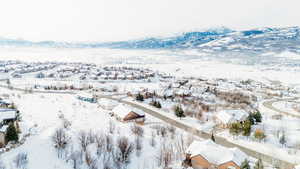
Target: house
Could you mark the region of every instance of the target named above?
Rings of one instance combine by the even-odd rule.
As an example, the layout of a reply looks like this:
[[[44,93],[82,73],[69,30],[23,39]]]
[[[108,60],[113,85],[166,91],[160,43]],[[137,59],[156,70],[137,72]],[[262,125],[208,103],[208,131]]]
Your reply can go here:
[[[222,146],[215,143],[211,140],[206,140],[204,141],[194,141],[188,148],[186,152],[186,158],[183,163],[183,165],[193,167],[191,168],[198,169],[232,169],[240,169],[241,163],[249,157],[243,152],[237,148],[227,148]]]
[[[90,93],[85,92],[82,92],[78,93],[76,97],[80,100],[92,103],[96,103],[97,101],[97,99]]]
[[[236,122],[242,122],[246,121],[249,115],[249,113],[244,110],[238,109],[236,110],[224,110],[220,111],[215,114],[215,119],[218,124],[222,127],[225,128],[229,125]]]
[[[112,100],[104,98],[102,98],[98,100],[99,106],[104,109],[107,110],[111,110],[119,104],[117,101]]]
[[[6,132],[8,127],[9,123],[14,123],[16,126],[15,120],[16,122],[17,118],[18,110],[12,109],[0,109],[0,147],[4,146],[6,144],[5,139]]]
[[[11,122],[15,122],[17,119],[18,110],[14,109],[0,109],[0,126],[3,126],[9,124]]]
[[[0,107],[5,108],[9,108],[13,106],[13,102],[9,100],[0,99]]]
[[[145,115],[143,111],[127,106],[123,104],[119,104],[119,105],[114,108],[113,108],[112,112],[114,116],[115,116],[117,120],[124,122],[130,122],[143,123],[145,120]]]
[[[40,72],[36,74],[36,78],[45,78],[45,74],[41,72]]]

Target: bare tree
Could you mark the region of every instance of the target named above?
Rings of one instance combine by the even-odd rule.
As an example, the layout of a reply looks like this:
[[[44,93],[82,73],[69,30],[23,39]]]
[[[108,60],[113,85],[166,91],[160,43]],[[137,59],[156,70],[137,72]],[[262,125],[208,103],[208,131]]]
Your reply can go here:
[[[87,165],[89,168],[90,169],[97,169],[98,168],[97,161],[94,157],[93,159],[91,152],[87,151],[85,153],[85,161]]]
[[[82,156],[81,152],[77,151],[72,151],[69,157],[69,159],[72,163],[73,165],[73,169],[78,169],[80,165],[82,162]]]
[[[173,159],[173,151],[171,146],[167,146],[164,144],[163,144],[160,149],[159,154],[157,158],[158,165],[163,167],[164,168],[168,168],[171,163]]]
[[[176,139],[174,146],[175,145],[174,147],[176,151],[175,154],[176,152],[176,159],[179,160],[177,159],[182,159],[185,155],[186,150],[188,145],[186,143],[184,138],[182,134]]]
[[[96,137],[97,137],[95,133],[91,130],[90,130],[88,134],[88,143],[91,144],[95,143],[96,141]]]
[[[117,148],[114,154],[114,160],[116,164],[121,163],[121,164],[125,164],[129,162],[130,160],[130,156],[133,151],[134,147],[132,143],[129,142],[128,138],[124,136],[125,137],[122,137],[118,138],[117,143]]]
[[[136,136],[135,141],[135,145],[136,155],[139,156],[141,152],[143,144],[142,146],[142,138],[140,136]]]
[[[168,126],[167,127],[168,130],[171,134],[171,138],[174,139],[176,132],[176,128],[174,126],[170,125]]]
[[[105,141],[105,135],[101,134],[103,133],[98,133],[96,136],[96,141],[97,151],[97,155],[100,157],[103,153],[105,146],[106,142]]]
[[[71,139],[67,134],[63,128],[58,128],[60,129],[57,129],[52,137],[52,139],[54,143],[55,148],[57,149],[59,159],[61,156],[62,158],[62,153],[65,148],[66,148],[69,143]]]
[[[131,131],[134,135],[138,136],[143,137],[144,131],[142,127],[137,125],[138,124],[133,124],[131,127]]]
[[[108,152],[112,152],[114,146],[113,145],[113,138],[108,134],[106,134],[105,137],[105,150]]]
[[[89,141],[87,132],[83,131],[82,130],[79,134],[78,138],[79,140],[80,145],[83,151],[86,152],[87,146],[89,145]]]
[[[15,157],[14,161],[15,165],[17,168],[21,168],[23,169],[27,168],[28,160],[28,158],[27,153],[20,153]]]
[[[155,137],[156,135],[154,131],[152,131],[151,134],[150,145],[153,147],[155,147],[156,143]]]
[[[108,130],[109,128],[109,133],[113,134],[115,130],[116,127],[114,122],[111,120],[109,122]]]

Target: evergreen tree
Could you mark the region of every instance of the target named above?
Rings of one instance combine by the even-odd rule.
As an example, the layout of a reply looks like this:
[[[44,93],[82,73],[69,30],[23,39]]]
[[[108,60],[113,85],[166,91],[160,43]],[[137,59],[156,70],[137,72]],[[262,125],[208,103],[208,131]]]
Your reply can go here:
[[[264,169],[263,163],[261,159],[260,159],[258,160],[257,160],[255,164],[254,169]]]
[[[7,144],[8,142],[12,141],[16,141],[17,142],[19,138],[18,135],[17,129],[16,129],[14,124],[12,123],[10,123],[8,128],[7,129],[5,136],[5,140]]]
[[[249,136],[251,132],[251,122],[248,120],[246,120],[243,124],[242,126],[243,130],[242,134],[245,136]]]
[[[285,133],[283,133],[280,138],[279,141],[282,145],[286,144],[286,142],[287,142],[285,137]]]
[[[215,138],[213,133],[212,132],[211,139],[214,143],[215,142]]]
[[[250,169],[249,161],[246,159],[242,162],[241,167],[241,169]]]
[[[161,103],[158,101],[156,101],[156,106],[154,107],[158,108],[161,108]]]
[[[180,118],[185,117],[184,112],[181,106],[176,106],[175,109],[175,115]]]
[[[140,101],[144,101],[144,99],[143,94],[142,96],[139,92],[137,96],[136,95],[136,100]]]
[[[256,123],[258,123],[262,122],[262,116],[260,112],[260,111],[257,110],[254,114],[253,112],[253,118],[254,118]]]

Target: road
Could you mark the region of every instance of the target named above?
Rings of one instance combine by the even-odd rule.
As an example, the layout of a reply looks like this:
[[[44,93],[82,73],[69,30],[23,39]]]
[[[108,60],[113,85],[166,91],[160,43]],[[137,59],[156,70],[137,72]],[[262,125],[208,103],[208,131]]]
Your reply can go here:
[[[280,99],[272,100],[263,102],[263,106],[276,112],[283,115],[287,115],[293,117],[300,118],[300,114],[298,115],[291,113],[278,109],[272,105],[274,104],[274,103],[282,101],[286,101],[286,102],[290,101],[294,101],[299,99],[299,97],[294,97],[296,98]]]

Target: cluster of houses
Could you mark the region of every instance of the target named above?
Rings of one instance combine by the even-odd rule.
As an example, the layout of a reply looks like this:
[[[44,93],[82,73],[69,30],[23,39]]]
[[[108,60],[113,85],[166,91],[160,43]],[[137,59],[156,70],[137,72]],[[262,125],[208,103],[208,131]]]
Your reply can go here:
[[[38,64],[19,64],[15,66],[11,74],[11,77],[15,78],[19,78],[22,77],[22,74],[37,72],[50,70],[55,68],[56,66],[56,64],[50,63],[40,63]]]
[[[154,72],[148,69],[141,69],[125,67],[100,67],[93,64],[74,64],[64,65],[66,64],[58,66],[58,67],[55,71],[47,72],[40,72],[36,74],[36,78],[67,78],[75,76],[81,80],[138,80],[147,79],[155,76]]]
[[[53,62],[47,62],[43,63],[37,62],[28,63],[16,61],[2,61],[0,64],[0,72],[9,73],[12,78],[21,78],[24,74],[29,73],[36,73],[32,75],[36,78],[59,78],[61,79],[75,77],[81,80],[139,80],[148,79],[153,77],[157,74],[155,72],[149,69],[128,67],[124,66],[120,67],[106,66],[104,67],[93,64],[73,63]],[[167,75],[160,74],[164,77]]]

